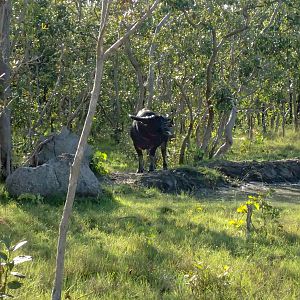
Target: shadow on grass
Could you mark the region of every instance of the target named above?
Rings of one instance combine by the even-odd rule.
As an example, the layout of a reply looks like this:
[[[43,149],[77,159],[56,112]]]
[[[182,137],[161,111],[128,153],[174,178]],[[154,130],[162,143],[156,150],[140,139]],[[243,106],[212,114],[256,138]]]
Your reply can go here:
[[[21,200],[10,200],[15,202],[21,210],[25,211],[28,216],[33,219],[39,223],[39,227],[47,229],[52,229],[57,228],[60,221],[65,201],[65,197],[53,197],[51,198],[45,198],[38,202],[34,201],[26,201],[26,199]],[[103,212],[108,213],[118,209],[121,205],[115,198],[115,197],[110,191],[104,190],[102,194],[97,198],[76,198],[74,202],[72,219],[74,218],[74,214],[78,213],[84,217],[85,214],[92,211],[99,212],[100,215]]]

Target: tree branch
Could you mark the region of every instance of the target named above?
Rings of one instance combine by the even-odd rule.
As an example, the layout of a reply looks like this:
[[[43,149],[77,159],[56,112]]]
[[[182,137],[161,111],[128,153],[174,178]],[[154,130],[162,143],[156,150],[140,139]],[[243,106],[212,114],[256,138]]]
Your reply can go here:
[[[105,51],[104,56],[104,60],[114,51],[120,47],[125,42],[127,38],[137,30],[141,25],[153,12],[156,8],[160,2],[160,0],[155,0],[155,1],[151,7],[149,9],[142,17],[142,18],[133,25],[131,27],[124,35],[111,46]]]

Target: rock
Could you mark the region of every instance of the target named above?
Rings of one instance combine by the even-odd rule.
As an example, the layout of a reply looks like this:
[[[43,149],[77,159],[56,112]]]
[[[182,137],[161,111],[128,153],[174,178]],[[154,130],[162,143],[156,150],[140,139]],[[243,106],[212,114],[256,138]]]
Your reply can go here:
[[[65,127],[63,127],[60,133],[49,138],[43,138],[42,142],[45,142],[41,147],[37,153],[34,158],[34,165],[41,165],[58,156],[64,153],[75,154],[78,144],[79,138],[76,134],[72,133]],[[84,155],[84,161],[89,162],[92,156],[93,151],[90,145],[87,145]],[[44,141],[49,140],[46,142]]]
[[[19,196],[24,193],[39,194],[45,197],[49,197],[59,195],[66,195],[68,186],[70,167],[74,159],[74,155],[68,154],[62,154],[42,165],[35,167],[22,167],[15,170],[6,180],[6,187],[9,193],[13,196]],[[80,172],[76,195],[84,197],[90,196],[97,197],[101,192],[99,183],[96,177],[89,167],[88,162],[83,162]]]

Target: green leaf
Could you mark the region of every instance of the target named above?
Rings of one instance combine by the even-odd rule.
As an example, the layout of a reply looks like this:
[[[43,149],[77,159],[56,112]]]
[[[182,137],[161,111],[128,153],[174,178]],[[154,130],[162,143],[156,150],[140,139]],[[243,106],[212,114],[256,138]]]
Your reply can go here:
[[[245,222],[244,220],[231,220],[230,219],[229,224],[234,226],[238,228],[242,226]]]
[[[14,266],[14,262],[12,261],[10,262],[9,262],[5,264],[11,272],[11,270],[12,270]]]
[[[237,207],[237,212],[240,213],[247,213],[247,209],[248,211],[247,206],[248,205],[244,205],[240,206],[238,209]]]
[[[26,241],[23,241],[19,242],[19,243],[12,247],[12,251],[15,251],[20,248],[28,242]]]
[[[8,251],[10,248],[10,243],[11,243],[9,239],[8,238],[5,238],[1,239],[0,243],[1,241],[6,247]]]
[[[7,286],[9,289],[19,289],[22,285],[23,284],[18,281],[12,281],[8,283]]]
[[[25,262],[33,260],[32,259],[32,257],[31,256],[21,255],[23,256],[18,256],[13,259],[14,266],[15,265],[20,264]]]
[[[7,256],[4,252],[0,252],[0,259],[3,259],[5,262],[7,260]]]
[[[18,272],[11,272],[10,274],[19,278],[25,278],[26,276],[25,275]]]
[[[259,203],[255,202],[253,204],[256,209],[259,210],[260,206]]]

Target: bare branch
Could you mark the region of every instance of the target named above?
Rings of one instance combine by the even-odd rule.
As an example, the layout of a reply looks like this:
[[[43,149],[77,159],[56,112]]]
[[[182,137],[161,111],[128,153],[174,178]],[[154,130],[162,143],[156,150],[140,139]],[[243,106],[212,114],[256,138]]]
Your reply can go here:
[[[107,58],[110,54],[121,46],[131,34],[133,34],[141,25],[153,12],[156,8],[160,2],[160,0],[155,0],[155,1],[153,4],[149,9],[142,17],[142,18],[133,25],[131,27],[124,35],[111,46],[105,51],[104,55],[104,59],[108,59]]]
[[[280,0],[278,2],[278,4],[274,10],[269,22],[261,31],[260,34],[262,34],[266,32],[272,25],[273,24],[276,17],[280,9],[283,4],[283,2],[284,1]]]

